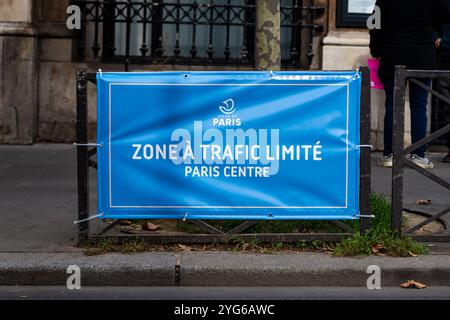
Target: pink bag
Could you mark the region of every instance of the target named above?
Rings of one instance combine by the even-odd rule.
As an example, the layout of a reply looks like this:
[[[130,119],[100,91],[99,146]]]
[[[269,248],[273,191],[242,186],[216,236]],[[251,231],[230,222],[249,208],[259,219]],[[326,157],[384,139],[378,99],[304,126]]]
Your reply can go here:
[[[369,60],[368,58],[368,65],[370,70],[371,78],[371,87],[375,89],[383,90],[384,86],[380,79],[378,75],[378,70],[380,65],[380,61],[377,59],[370,58]]]

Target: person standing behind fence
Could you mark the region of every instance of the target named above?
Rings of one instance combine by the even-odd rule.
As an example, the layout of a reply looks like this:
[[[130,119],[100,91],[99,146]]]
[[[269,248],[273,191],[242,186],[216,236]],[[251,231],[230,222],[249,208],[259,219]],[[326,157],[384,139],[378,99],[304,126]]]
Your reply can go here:
[[[435,43],[436,47],[438,50],[438,69],[442,70],[446,70],[450,71],[450,19],[446,24],[442,26],[438,36],[439,36]],[[450,99],[450,79],[449,78],[445,79],[435,79],[432,87],[442,95]],[[433,98],[433,102],[435,110],[445,110],[446,122],[450,125],[450,105],[437,98]],[[450,164],[450,134],[448,134],[446,138],[447,140],[448,154],[444,157],[443,161]],[[450,0],[448,0],[449,9],[450,7]]]
[[[428,70],[437,69],[435,45],[436,37],[435,29],[448,21],[448,0],[377,0],[376,5],[380,8],[381,18],[381,29],[374,29],[370,31],[370,48],[372,56],[380,60],[379,76],[385,87],[386,98],[384,128],[384,155],[379,159],[378,164],[385,167],[392,167],[393,161],[393,118],[394,82],[395,66],[400,65],[405,66],[409,69]],[[427,115],[428,91],[413,83],[409,83],[410,89],[409,100],[410,98],[412,142],[414,143],[424,138],[427,131]],[[433,168],[433,164],[425,155],[425,146],[412,152],[410,156],[412,161],[424,168]],[[420,79],[427,87],[431,86],[431,79]]]

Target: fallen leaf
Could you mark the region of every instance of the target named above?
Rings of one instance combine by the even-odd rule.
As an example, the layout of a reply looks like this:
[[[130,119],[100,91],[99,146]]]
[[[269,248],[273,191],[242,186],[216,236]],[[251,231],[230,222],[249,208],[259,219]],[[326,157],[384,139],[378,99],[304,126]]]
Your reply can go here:
[[[130,227],[135,229],[142,230],[142,225],[140,224],[131,224]]]
[[[417,200],[416,204],[419,205],[431,205],[432,203],[432,201],[430,200],[425,200],[419,199],[421,200]]]
[[[148,222],[144,222],[142,225],[143,230],[152,231],[157,231],[159,228],[159,226],[155,224]]]
[[[119,224],[124,226],[128,226],[132,224],[132,222],[128,220],[121,220],[120,219]]]
[[[372,252],[375,254],[379,253],[382,248],[383,248],[382,244],[376,244],[372,246]]]
[[[417,282],[413,280],[409,280],[405,283],[401,284],[400,288],[406,288],[419,289],[423,289],[427,288],[427,286],[421,283]]]
[[[416,257],[419,256],[415,254],[410,251],[408,252],[411,257]]]
[[[183,251],[193,251],[193,248],[185,245],[179,244],[178,245],[182,250]]]

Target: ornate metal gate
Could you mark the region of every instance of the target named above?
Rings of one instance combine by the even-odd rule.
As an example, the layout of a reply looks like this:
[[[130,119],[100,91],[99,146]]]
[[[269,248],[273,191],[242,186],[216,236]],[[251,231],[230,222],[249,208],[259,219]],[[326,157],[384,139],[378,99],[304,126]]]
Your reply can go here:
[[[82,16],[82,28],[78,33],[77,48],[80,57],[86,56],[86,48],[91,49],[94,57],[101,57],[103,63],[125,63],[125,70],[129,69],[130,64],[213,65],[254,66],[255,38],[255,0],[202,0],[192,1],[170,0],[73,0],[72,2],[81,8]],[[313,45],[313,33],[322,31],[323,27],[314,23],[314,17],[324,12],[324,8],[315,5],[313,0],[281,0],[281,21],[282,63],[285,68],[308,69],[314,56]]]

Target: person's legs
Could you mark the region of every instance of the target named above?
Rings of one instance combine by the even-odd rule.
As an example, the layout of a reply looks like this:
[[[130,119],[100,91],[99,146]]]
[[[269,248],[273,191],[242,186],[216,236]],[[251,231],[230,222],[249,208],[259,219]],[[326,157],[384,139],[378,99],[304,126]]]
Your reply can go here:
[[[427,127],[427,108],[429,95],[428,91],[415,84],[410,81],[410,98],[411,120],[411,126],[412,142],[413,144],[421,140],[426,137]],[[426,157],[425,156],[425,147],[421,147],[412,152],[412,154],[422,158]],[[431,79],[421,79],[420,81],[427,86],[431,86]]]
[[[378,163],[379,166],[388,167],[392,167],[393,163],[392,149],[393,139],[393,116],[394,84],[394,80],[388,80],[384,79],[383,82],[386,98],[385,106],[384,129],[384,151],[383,156],[379,158]]]

